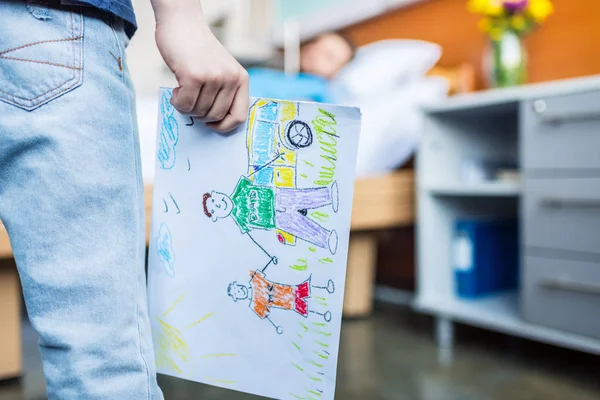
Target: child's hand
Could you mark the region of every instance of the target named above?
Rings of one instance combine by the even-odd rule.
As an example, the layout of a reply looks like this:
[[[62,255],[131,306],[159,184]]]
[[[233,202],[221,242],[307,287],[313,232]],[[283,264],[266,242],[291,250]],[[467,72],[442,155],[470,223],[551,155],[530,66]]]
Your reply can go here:
[[[211,32],[206,23],[198,0],[181,0],[174,2],[166,2],[162,0],[153,0],[157,22],[156,31],[156,42],[162,57],[177,79],[179,86],[173,92],[172,104],[178,111],[198,118],[212,128],[220,132],[227,132],[234,129],[247,119],[249,103],[248,74],[218,41]]]

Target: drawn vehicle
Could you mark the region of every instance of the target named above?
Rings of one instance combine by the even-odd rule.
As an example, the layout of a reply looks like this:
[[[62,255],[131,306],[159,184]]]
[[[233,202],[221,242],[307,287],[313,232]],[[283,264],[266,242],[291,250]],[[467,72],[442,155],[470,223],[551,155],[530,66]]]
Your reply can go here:
[[[249,161],[248,166],[248,173],[252,181],[261,186],[271,186],[283,188],[296,188],[296,167],[298,150],[311,146],[313,142],[313,133],[310,126],[304,122],[296,119],[298,113],[297,104],[287,101],[259,100],[250,107],[247,134],[247,144]],[[277,230],[277,237],[280,243],[287,245],[296,245],[296,237],[281,230]]]

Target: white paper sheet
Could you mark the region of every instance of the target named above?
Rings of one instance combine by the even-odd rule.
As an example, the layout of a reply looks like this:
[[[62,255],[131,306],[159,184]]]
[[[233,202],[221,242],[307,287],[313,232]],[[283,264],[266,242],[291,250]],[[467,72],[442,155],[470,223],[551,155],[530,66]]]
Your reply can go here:
[[[333,399],[334,395],[353,193],[354,174],[360,127],[360,110],[348,107],[253,99],[248,123],[228,137],[212,132],[202,124],[177,113],[169,103],[171,91],[163,88],[160,95],[157,153],[149,263],[149,304],[158,372],[191,380],[278,399]]]

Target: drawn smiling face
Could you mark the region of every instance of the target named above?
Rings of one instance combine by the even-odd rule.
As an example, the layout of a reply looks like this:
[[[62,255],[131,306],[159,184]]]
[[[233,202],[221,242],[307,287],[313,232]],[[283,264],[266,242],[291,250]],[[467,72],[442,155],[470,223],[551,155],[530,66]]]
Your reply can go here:
[[[232,299],[235,303],[239,300],[243,300],[248,298],[249,294],[248,292],[248,288],[242,285],[240,285],[236,282],[234,282],[229,285],[227,290],[228,294]]]
[[[233,209],[233,203],[230,197],[222,193],[213,191],[210,197],[207,201],[206,205],[208,210],[212,216],[213,222],[220,218],[224,218],[228,217],[231,213]]]

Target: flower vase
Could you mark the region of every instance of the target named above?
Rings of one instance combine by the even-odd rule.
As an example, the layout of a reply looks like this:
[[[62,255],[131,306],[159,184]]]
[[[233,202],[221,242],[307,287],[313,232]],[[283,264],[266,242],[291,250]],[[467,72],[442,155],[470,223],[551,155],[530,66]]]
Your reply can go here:
[[[491,39],[489,49],[486,55],[485,64],[489,86],[493,88],[498,88],[519,85],[525,83],[527,78],[527,53],[519,35],[515,32],[511,30],[505,30],[500,36]]]

